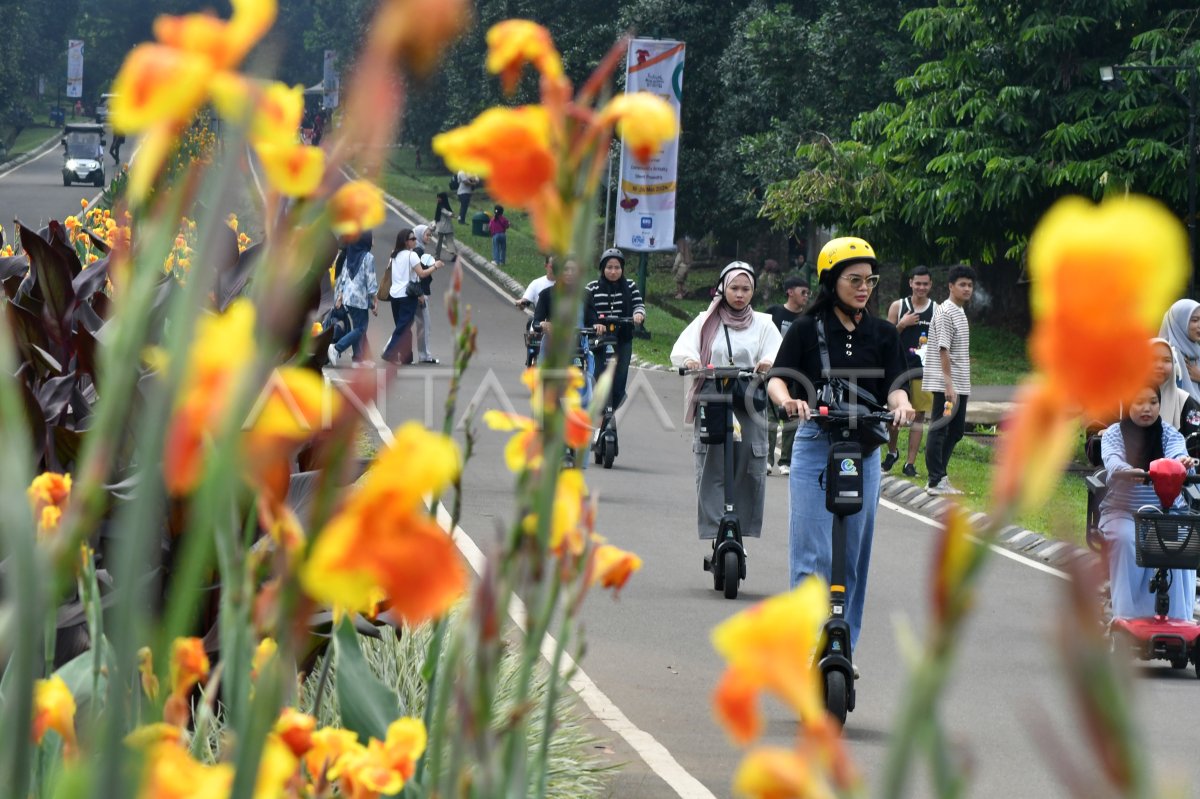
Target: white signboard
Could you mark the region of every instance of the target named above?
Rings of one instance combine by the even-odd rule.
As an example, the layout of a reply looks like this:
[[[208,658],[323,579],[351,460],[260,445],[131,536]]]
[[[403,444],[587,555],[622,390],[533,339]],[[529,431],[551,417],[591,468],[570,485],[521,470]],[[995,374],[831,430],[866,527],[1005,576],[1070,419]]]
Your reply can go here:
[[[622,145],[619,184],[617,190],[616,233],[615,240],[618,247],[634,251],[649,252],[674,249],[679,136],[663,145],[663,149],[646,164],[639,163],[626,146]],[[626,92],[646,91],[658,95],[671,104],[679,118],[685,51],[685,43],[670,40],[634,39],[630,41],[627,57]]]
[[[323,108],[327,109],[336,108],[339,104],[340,81],[336,68],[337,55],[335,50],[324,50],[323,87]]]
[[[80,40],[69,40],[67,64],[67,82],[66,97],[71,98],[81,98],[83,87],[83,54],[84,42]]]

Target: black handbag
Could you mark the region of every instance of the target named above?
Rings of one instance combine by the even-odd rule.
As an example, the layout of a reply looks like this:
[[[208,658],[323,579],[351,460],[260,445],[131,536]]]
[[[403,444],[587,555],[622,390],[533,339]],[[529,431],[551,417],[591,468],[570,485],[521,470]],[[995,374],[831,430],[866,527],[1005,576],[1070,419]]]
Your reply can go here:
[[[757,375],[751,378],[741,378],[734,380],[733,391],[733,400],[735,406],[759,414],[765,413],[768,405],[768,397],[765,376]],[[734,366],[732,355],[732,347],[727,326],[723,325],[729,356],[730,366]]]
[[[819,317],[816,324],[823,379],[817,390],[817,406],[826,405],[831,409],[855,414],[878,413],[886,412],[887,408],[880,404],[870,391],[845,379],[831,376],[831,368],[823,322]],[[890,437],[887,424],[883,422],[864,423],[860,421],[848,430],[852,438],[860,443],[867,453],[888,442]]]

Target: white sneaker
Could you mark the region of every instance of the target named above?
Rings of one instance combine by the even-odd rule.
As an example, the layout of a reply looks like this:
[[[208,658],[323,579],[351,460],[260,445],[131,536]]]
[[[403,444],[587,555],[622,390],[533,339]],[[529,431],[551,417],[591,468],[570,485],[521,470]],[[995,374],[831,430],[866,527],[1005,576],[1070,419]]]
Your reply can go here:
[[[939,487],[943,490],[940,492],[944,495],[962,495],[964,492],[956,488],[949,482],[948,477],[944,477],[939,483]]]
[[[774,473],[774,469],[771,464],[768,464],[766,472],[768,476],[772,475]]]
[[[779,474],[785,476],[790,474],[790,466],[786,464],[782,464],[778,467],[779,469]]]
[[[328,360],[330,366],[336,366],[338,361],[339,355],[335,344],[330,344],[327,351]]]
[[[852,667],[853,677],[856,680],[860,679],[860,672],[858,667],[856,663],[852,663]]]
[[[924,489],[926,493],[933,495],[941,495],[945,493],[943,489],[940,480],[938,484],[931,485],[927,485]]]

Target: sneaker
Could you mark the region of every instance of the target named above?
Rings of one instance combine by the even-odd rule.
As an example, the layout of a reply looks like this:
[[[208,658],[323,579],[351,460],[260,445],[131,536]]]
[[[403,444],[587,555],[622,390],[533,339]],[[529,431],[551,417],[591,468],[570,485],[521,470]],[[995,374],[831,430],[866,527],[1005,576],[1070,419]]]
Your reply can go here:
[[[375,366],[374,361],[366,360],[362,360],[358,361],[354,361],[352,364],[352,367],[361,369],[368,368],[374,368]]]
[[[940,495],[944,493],[942,488],[940,482],[936,484],[930,484],[925,487],[925,492],[932,495]]]
[[[858,667],[856,663],[852,663],[852,667],[853,677],[856,681],[860,678],[860,672]]]
[[[902,469],[902,474],[905,476],[914,478],[918,476],[918,474],[914,464],[908,462]]]
[[[431,364],[435,365],[440,363],[439,359],[433,356],[426,358],[422,358],[420,362],[423,364]]]
[[[892,450],[887,452],[887,453],[882,460],[881,467],[884,472],[890,471],[898,460],[900,456],[898,451]]]
[[[767,470],[766,472],[768,476],[772,475],[774,472],[774,467],[770,464],[767,465]]]
[[[949,482],[948,477],[945,477],[940,481],[939,486],[943,495],[962,495],[964,492],[956,488]]]
[[[330,366],[336,366],[338,362],[339,354],[335,344],[329,344],[327,352],[328,360]]]
[[[785,464],[781,464],[778,468],[779,474],[785,476],[790,474],[790,467]]]

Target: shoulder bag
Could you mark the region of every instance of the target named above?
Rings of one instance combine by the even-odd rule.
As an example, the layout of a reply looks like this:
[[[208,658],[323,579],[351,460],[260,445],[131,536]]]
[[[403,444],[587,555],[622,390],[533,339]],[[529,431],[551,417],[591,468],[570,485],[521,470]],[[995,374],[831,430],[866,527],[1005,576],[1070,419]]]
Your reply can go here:
[[[816,321],[819,352],[823,379],[818,388],[817,405],[823,404],[832,409],[853,413],[877,413],[886,411],[869,390],[842,378],[830,377],[831,368],[823,321],[818,317]],[[868,453],[889,441],[889,432],[886,424],[881,422],[856,424],[850,431]]]

